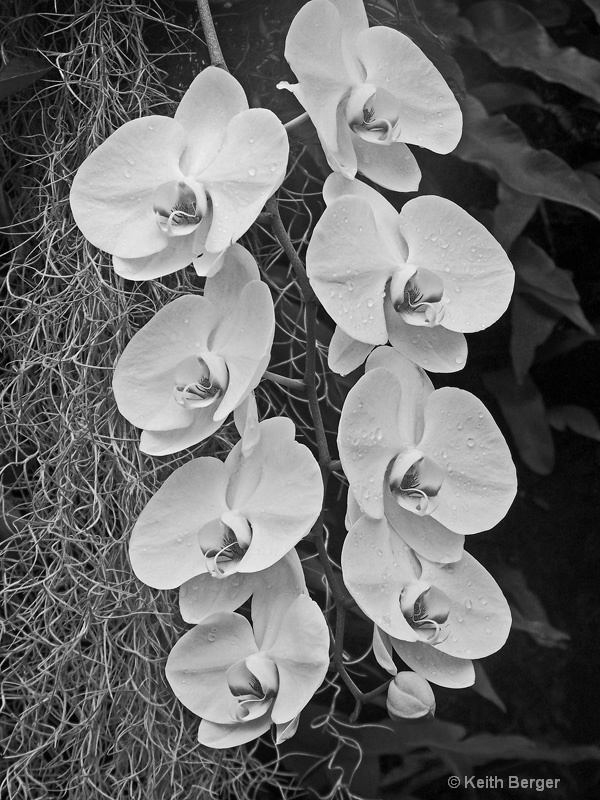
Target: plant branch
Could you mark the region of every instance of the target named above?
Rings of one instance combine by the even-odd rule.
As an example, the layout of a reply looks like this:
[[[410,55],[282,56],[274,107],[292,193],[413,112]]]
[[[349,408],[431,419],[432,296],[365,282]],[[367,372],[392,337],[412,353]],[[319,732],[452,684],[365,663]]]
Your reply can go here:
[[[268,215],[273,232],[289,260],[298,282],[304,298],[306,302],[317,303],[316,297],[308,280],[304,266],[293,244],[281,219],[276,196],[274,195],[269,199],[265,205],[265,211]]]
[[[220,46],[209,6],[208,0],[197,0],[198,11],[204,35],[209,52],[211,64],[226,71],[229,71],[223,56]]]

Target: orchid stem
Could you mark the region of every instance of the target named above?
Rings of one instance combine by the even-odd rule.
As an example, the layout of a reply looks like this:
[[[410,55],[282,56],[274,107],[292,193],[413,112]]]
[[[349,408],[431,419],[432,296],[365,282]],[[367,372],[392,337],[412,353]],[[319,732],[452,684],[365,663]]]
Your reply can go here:
[[[216,32],[209,5],[208,0],[197,0],[198,11],[204,35],[209,52],[211,64],[226,71],[229,71],[225,61],[223,55]]]
[[[273,232],[292,266],[305,302],[306,355],[304,379],[310,412],[315,431],[319,461],[325,492],[331,472],[341,467],[341,462],[332,460],[330,454],[319,402],[316,379],[316,328],[317,300],[308,279],[304,265],[297,252],[280,217],[276,197],[271,197],[264,208],[269,216]],[[313,539],[328,584],[334,600],[336,611],[336,627],[332,662],[338,674],[356,701],[355,713],[357,717],[364,700],[371,697],[371,693],[365,694],[358,688],[344,665],[343,648],[346,610],[354,601],[334,572],[326,547],[323,522],[324,514],[323,510],[313,528]],[[379,687],[373,696],[383,690]]]
[[[265,210],[268,215],[273,232],[289,260],[298,282],[304,298],[306,302],[317,303],[316,297],[308,280],[304,266],[293,244],[281,219],[276,196],[274,195],[269,199],[265,205]]]

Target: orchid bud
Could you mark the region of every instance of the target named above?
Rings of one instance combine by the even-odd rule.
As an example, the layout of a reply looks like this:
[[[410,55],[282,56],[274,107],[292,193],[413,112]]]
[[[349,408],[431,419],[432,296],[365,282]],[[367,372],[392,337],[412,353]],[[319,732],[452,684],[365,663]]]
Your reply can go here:
[[[434,716],[436,703],[434,694],[428,681],[418,674],[411,671],[399,672],[389,686],[386,704],[389,716],[393,719],[420,719]]]

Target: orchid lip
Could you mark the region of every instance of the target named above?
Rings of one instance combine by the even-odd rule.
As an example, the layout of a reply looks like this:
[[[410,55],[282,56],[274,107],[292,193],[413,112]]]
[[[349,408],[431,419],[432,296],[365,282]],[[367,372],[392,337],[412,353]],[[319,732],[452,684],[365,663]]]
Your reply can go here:
[[[271,705],[277,693],[279,679],[276,664],[263,653],[260,652],[234,665],[227,671],[227,681],[232,697],[229,707],[229,714],[233,720],[238,721],[253,719],[265,713]],[[262,683],[255,670],[263,677]]]
[[[397,101],[390,93],[371,84],[364,84],[354,87],[351,91],[346,104],[346,118],[351,129],[362,138],[373,143],[387,145],[401,140],[401,127],[398,114]]]
[[[389,487],[397,502],[400,506],[420,516],[430,515],[436,509],[439,503],[438,494],[447,472],[435,462],[418,449],[405,451],[398,456],[393,463],[389,478]]]
[[[252,540],[252,529],[250,523],[243,517],[235,512],[225,512],[221,517],[221,522],[224,528],[224,535],[220,546],[209,549],[204,554],[207,570],[211,576],[220,579],[225,577],[237,571],[237,566],[244,556]]]
[[[424,581],[416,580],[406,585],[400,594],[400,605],[402,613],[412,627],[426,643],[433,645],[440,644],[448,638],[449,632],[448,620],[451,608],[451,602],[447,595],[440,589]]]
[[[390,297],[396,312],[409,324],[417,326],[431,327],[439,325],[443,319],[448,301],[444,296],[444,284],[442,278],[434,272],[425,268],[414,269],[410,277],[406,278],[407,270],[404,266],[393,275],[390,284]]]
[[[153,197],[153,208],[159,229],[169,237],[186,235],[194,231],[200,225],[208,207],[207,199],[203,189],[200,185],[194,190],[185,180],[164,182],[155,191]]]
[[[222,358],[206,354],[206,358],[198,356],[192,356],[182,360],[175,370],[175,385],[173,391],[174,398],[177,403],[187,409],[194,409],[206,407],[212,404],[221,397],[227,384],[227,369]],[[212,369],[207,362],[212,361]]]

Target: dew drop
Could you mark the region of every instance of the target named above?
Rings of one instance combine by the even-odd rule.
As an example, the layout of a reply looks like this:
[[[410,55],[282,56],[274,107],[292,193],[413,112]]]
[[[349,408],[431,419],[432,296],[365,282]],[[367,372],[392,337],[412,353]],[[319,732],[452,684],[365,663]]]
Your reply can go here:
[[[257,171],[255,167],[250,167],[248,170],[248,174],[252,177],[254,177],[255,176]]]

